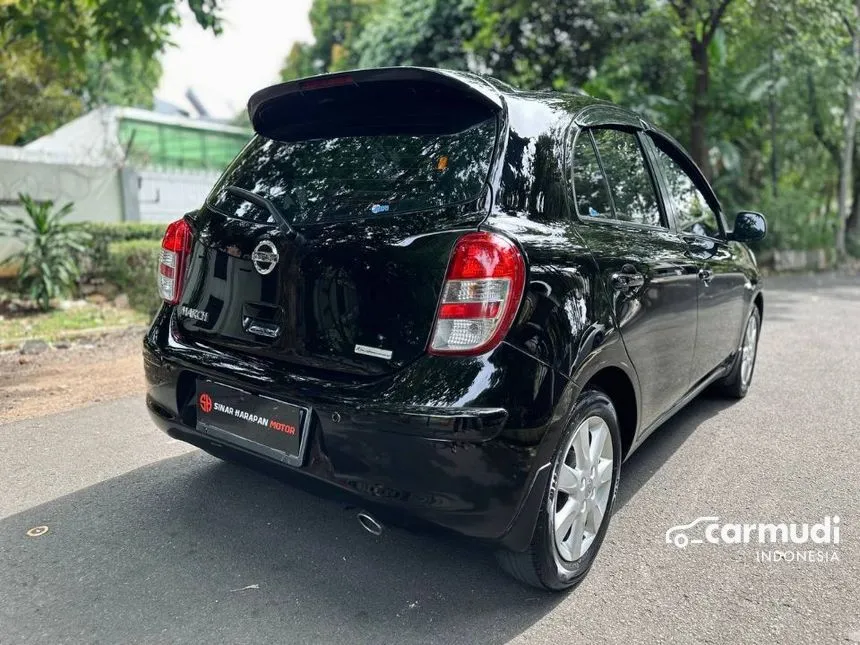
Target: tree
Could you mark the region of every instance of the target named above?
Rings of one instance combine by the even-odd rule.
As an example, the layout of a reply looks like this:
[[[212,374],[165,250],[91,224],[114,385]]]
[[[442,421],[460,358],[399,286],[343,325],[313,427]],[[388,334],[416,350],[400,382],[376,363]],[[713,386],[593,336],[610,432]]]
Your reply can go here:
[[[282,80],[291,80],[319,74],[322,70],[318,69],[314,63],[312,50],[313,46],[305,43],[294,43],[285,61],[280,73]]]
[[[564,2],[533,2],[529,0],[478,0],[475,14],[479,30],[472,44],[480,69],[522,88],[572,90],[593,76],[607,54],[625,38],[628,27],[639,19],[645,7],[640,0],[579,0]]]
[[[849,32],[853,32],[851,51],[853,63],[851,71],[853,76],[852,81],[849,85],[845,117],[844,134],[842,147],[841,168],[838,202],[839,225],[836,241],[836,250],[841,256],[846,254],[846,234],[849,219],[852,214],[849,205],[849,184],[852,174],[852,169],[856,148],[856,129],[857,111],[860,104],[860,0],[856,0],[853,20],[846,20]],[[855,189],[855,202],[859,199]]]
[[[724,15],[732,0],[668,0],[678,19],[680,36],[686,41],[693,64],[694,77],[691,109],[690,154],[708,178],[712,175],[708,152],[706,130],[709,113],[710,63],[709,48],[719,32]]]
[[[98,105],[109,103],[149,106],[160,78],[161,67],[154,55],[168,45],[169,29],[180,21],[177,0],[138,0],[132,4],[124,0],[3,0],[0,4],[0,144],[23,144],[54,129],[59,125]],[[221,0],[186,0],[199,24],[216,32],[220,29],[218,15]]]
[[[93,51],[86,56],[84,82],[80,90],[84,111],[103,105],[116,105],[149,108],[153,105],[155,92],[161,79],[162,67],[158,58],[144,56],[141,52],[133,50],[121,58],[108,58],[102,53]]]
[[[84,83],[80,70],[64,70],[54,61],[45,56],[37,44],[28,40],[18,42],[6,47],[0,47],[0,144],[10,144],[23,143],[44,133],[42,128],[49,128],[69,120],[80,114],[82,103],[79,96],[74,95],[68,88]]]
[[[42,46],[47,56],[59,59],[63,64],[82,67],[91,43],[103,44],[108,58],[122,57],[131,49],[149,59],[169,44],[170,29],[181,22],[179,4],[186,4],[202,27],[220,33],[219,13],[222,0],[187,0],[181,3],[176,0],[78,0],[4,0],[0,5],[0,41],[5,47],[25,39],[33,39]]]
[[[293,46],[281,72],[282,79],[286,81],[312,74],[339,71],[356,67],[358,60],[358,53],[354,44],[380,0],[314,0],[309,15],[314,41],[313,43],[298,43]]]
[[[356,41],[355,49],[360,53],[358,61],[360,67],[374,67],[394,65],[434,66],[464,70],[470,68],[465,44],[475,36],[477,29],[472,17],[475,5],[473,0],[386,0],[376,11]]]

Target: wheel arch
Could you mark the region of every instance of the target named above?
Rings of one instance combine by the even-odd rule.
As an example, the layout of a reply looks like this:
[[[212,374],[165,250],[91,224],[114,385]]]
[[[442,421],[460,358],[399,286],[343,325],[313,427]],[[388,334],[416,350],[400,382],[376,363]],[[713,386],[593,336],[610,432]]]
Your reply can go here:
[[[601,368],[589,376],[582,386],[581,391],[592,388],[600,389],[609,397],[613,404],[618,419],[622,450],[622,461],[628,455],[636,437],[639,420],[639,398],[633,379],[622,367],[610,365]]]
[[[753,305],[757,308],[759,312],[760,320],[763,320],[763,295],[760,290],[755,296],[753,300]]]

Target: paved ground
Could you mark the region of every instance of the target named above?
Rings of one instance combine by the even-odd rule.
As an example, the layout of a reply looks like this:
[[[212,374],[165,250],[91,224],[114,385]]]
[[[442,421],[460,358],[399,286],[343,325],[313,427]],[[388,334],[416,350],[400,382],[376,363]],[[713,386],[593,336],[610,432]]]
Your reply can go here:
[[[0,643],[259,643],[266,642],[417,643],[708,642],[791,643],[860,642],[860,278],[774,278],[766,295],[765,324],[755,385],[747,400],[733,404],[706,398],[697,400],[651,439],[623,468],[619,505],[596,567],[580,587],[568,595],[548,595],[522,587],[497,572],[491,555],[462,541],[390,530],[378,539],[360,530],[350,511],[257,474],[218,461],[170,440],[151,428],[138,396],[0,426]],[[755,545],[692,545],[683,551],[664,543],[665,529],[710,514],[726,522],[815,522],[834,514],[840,517],[841,544],[824,547],[840,561],[758,563]],[[45,524],[50,530],[42,537],[26,537],[27,530]]]

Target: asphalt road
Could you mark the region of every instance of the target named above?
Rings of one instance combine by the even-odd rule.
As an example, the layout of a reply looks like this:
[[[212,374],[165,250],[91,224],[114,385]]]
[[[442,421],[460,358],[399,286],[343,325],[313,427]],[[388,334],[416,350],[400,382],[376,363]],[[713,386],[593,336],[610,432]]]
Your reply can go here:
[[[499,572],[490,553],[460,540],[389,529],[378,539],[360,529],[351,510],[175,443],[152,428],[139,398],[124,399],[0,427],[0,644],[17,643],[503,643],[703,642],[792,643],[860,642],[860,277],[773,278],[766,293],[765,320],[755,381],[750,396],[737,404],[701,397],[654,435],[623,467],[618,505],[603,549],[587,581],[567,595],[546,594],[518,585]],[[667,528],[715,515],[725,522],[819,522],[826,515],[840,516],[840,544],[823,546],[838,562],[758,562],[759,545],[694,544],[682,550],[664,542]],[[47,534],[28,538],[28,529],[47,525]]]

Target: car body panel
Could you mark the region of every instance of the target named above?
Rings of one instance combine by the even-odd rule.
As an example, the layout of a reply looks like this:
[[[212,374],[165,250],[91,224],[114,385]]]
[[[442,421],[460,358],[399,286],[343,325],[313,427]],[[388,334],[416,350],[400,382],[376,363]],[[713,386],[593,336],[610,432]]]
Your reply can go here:
[[[469,74],[405,68],[366,72],[368,79],[438,82],[476,95],[499,112],[498,137],[482,202],[468,207],[469,220],[437,216],[414,229],[390,219],[373,234],[385,239],[379,261],[401,263],[395,252],[423,249],[434,258],[412,259],[408,275],[395,265],[390,290],[402,301],[404,284],[438,293],[451,244],[466,230],[491,231],[508,237],[520,248],[527,266],[527,283],[517,316],[503,343],[482,355],[471,357],[431,356],[419,349],[433,319],[423,308],[414,318],[427,317],[426,328],[416,329],[407,359],[372,370],[365,363],[332,375],[329,364],[318,369],[193,333],[195,323],[178,318],[176,308],[163,305],[144,341],[148,407],[157,424],[172,435],[212,450],[212,439],[197,431],[193,383],[203,377],[312,409],[309,451],[301,468],[289,470],[327,483],[366,506],[408,515],[519,551],[528,547],[544,497],[553,456],[583,387],[609,369],[624,376],[633,394],[626,411],[634,421],[624,459],[649,433],[711,382],[725,375],[739,346],[744,320],[762,290],[752,254],[740,243],[691,241],[678,233],[670,207],[664,204],[668,228],[651,230],[612,223],[585,223],[577,217],[571,184],[572,144],[581,129],[603,124],[660,133],[631,112],[584,96],[516,91],[500,82]],[[647,277],[643,290],[621,295],[612,285],[611,275],[630,262]],[[258,92],[250,107],[255,124],[266,103],[300,88],[301,84]],[[704,265],[715,271],[710,286],[701,287],[697,273]],[[356,226],[354,236],[331,244],[358,243],[365,231]]]

